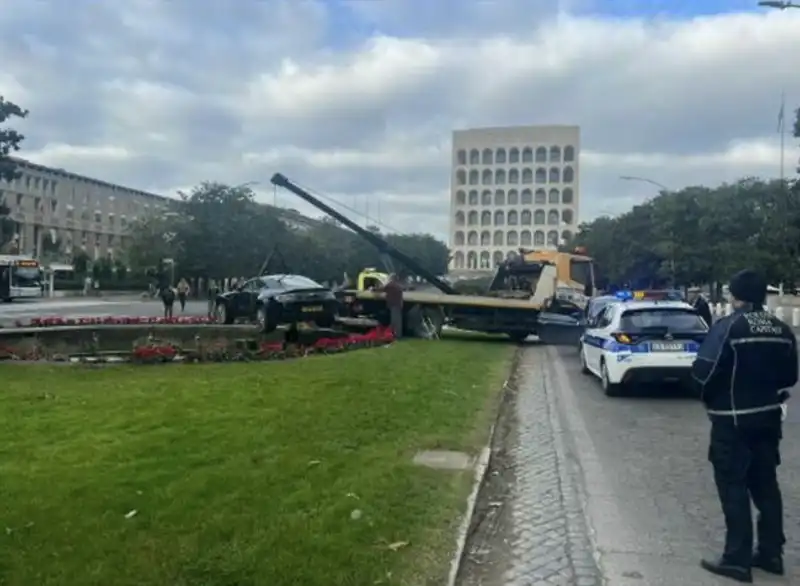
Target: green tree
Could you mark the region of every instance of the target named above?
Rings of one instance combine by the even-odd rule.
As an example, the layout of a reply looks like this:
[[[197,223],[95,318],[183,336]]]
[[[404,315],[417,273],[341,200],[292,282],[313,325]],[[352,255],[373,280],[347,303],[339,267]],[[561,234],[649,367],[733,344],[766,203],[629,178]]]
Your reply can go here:
[[[89,269],[91,262],[89,255],[84,250],[79,250],[73,254],[71,263],[75,272],[76,276],[83,278],[89,273]]]
[[[0,180],[10,182],[19,177],[16,163],[11,157],[12,153],[18,151],[23,140],[24,136],[15,130],[6,126],[9,119],[14,118],[25,118],[29,112],[0,96]],[[10,210],[4,198],[0,196],[0,249],[6,248],[13,238],[17,226],[10,216]]]

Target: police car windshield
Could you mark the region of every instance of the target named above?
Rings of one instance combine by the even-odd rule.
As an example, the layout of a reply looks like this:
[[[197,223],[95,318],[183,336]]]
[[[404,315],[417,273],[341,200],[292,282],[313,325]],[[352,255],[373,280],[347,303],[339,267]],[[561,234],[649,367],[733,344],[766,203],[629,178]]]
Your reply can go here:
[[[673,307],[632,309],[626,311],[622,314],[620,324],[623,331],[632,333],[656,329],[664,329],[670,332],[697,332],[706,330],[706,324],[695,311],[687,308]]]

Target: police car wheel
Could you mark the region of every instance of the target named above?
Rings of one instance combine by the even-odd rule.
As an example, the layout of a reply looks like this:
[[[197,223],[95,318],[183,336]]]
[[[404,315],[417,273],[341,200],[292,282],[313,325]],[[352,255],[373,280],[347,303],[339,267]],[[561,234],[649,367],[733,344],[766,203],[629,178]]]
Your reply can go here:
[[[605,395],[609,397],[616,397],[620,395],[620,385],[611,383],[609,377],[608,369],[604,360],[601,364],[601,384]]]
[[[579,344],[579,350],[581,369],[581,373],[586,375],[591,374],[591,372],[588,367],[586,360],[584,349],[582,344]]]

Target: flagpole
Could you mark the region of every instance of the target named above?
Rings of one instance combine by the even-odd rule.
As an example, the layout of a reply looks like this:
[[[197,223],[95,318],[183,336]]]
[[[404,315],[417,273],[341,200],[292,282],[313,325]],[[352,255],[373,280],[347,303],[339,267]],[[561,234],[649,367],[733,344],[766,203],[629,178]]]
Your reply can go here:
[[[783,91],[781,95],[781,102],[779,118],[779,125],[778,129],[780,134],[780,178],[782,185],[785,179],[785,91]]]

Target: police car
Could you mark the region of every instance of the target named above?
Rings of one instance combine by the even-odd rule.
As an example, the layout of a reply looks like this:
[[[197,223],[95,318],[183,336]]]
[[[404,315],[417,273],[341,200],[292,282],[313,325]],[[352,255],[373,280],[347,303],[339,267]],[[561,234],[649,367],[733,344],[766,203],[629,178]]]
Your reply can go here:
[[[608,303],[596,316],[589,318],[579,342],[579,349],[582,373],[598,376],[606,396],[616,396],[620,394],[625,385],[639,383],[688,382],[692,363],[709,328],[692,306],[682,301],[637,299],[627,291],[616,294],[616,301]]]

